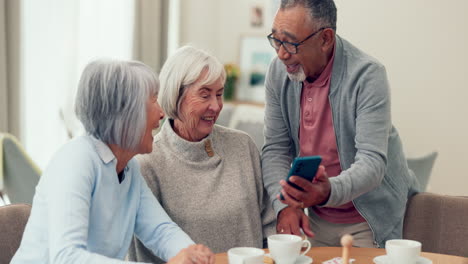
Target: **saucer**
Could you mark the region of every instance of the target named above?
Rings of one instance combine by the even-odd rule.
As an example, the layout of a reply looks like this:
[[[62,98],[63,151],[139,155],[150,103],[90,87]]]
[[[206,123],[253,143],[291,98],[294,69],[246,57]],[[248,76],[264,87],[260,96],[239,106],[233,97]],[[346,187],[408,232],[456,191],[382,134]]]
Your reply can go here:
[[[306,256],[300,255],[302,256],[299,256],[296,260],[294,264],[309,264],[313,263],[313,259],[311,257],[307,256]],[[272,259],[270,254],[268,253],[266,254],[265,255],[265,256]]]
[[[389,259],[387,255],[382,255],[374,258],[373,261],[376,264],[392,264]],[[419,256],[415,264],[432,264],[432,262],[431,260],[421,256]]]

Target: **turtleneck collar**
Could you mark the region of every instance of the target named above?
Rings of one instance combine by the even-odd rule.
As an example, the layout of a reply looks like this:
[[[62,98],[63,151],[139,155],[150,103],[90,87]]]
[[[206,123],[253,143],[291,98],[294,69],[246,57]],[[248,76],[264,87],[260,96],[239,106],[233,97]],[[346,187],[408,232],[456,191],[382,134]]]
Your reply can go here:
[[[181,158],[187,161],[198,162],[207,161],[214,162],[219,161],[220,157],[217,155],[215,145],[214,135],[216,132],[216,124],[211,133],[206,137],[200,141],[196,142],[187,141],[181,137],[174,131],[173,127],[173,120],[168,119],[164,123],[161,129],[156,138],[156,142],[163,140],[174,152],[178,153],[177,155]],[[157,152],[157,149],[153,150]]]

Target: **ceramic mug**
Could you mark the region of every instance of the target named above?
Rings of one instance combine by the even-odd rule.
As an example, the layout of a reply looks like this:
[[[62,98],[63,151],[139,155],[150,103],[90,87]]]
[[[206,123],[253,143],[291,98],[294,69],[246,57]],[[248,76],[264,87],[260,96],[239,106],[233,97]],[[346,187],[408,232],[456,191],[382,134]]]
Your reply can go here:
[[[263,264],[263,259],[265,252],[261,249],[256,248],[252,247],[235,247],[237,248],[232,248],[228,250],[227,254],[228,256],[228,260],[229,264]]]
[[[276,234],[268,237],[268,246],[270,253],[271,258],[278,264],[294,264],[296,260],[299,256],[304,255],[309,251],[311,247],[311,243],[306,239],[303,240],[300,236],[287,234]],[[307,246],[306,251],[301,252],[302,247]]]
[[[415,264],[420,256],[421,248],[421,243],[417,241],[404,239],[395,239],[391,240],[387,240],[385,246],[386,253],[388,258],[390,259],[391,263],[406,264]]]

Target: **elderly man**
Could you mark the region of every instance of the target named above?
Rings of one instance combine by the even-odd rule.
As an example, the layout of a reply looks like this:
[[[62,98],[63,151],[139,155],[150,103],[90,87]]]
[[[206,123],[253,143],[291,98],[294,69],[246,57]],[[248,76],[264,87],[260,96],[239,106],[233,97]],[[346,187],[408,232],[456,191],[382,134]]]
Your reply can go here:
[[[417,182],[412,172],[408,169],[399,136],[391,121],[390,96],[389,86],[384,66],[336,34],[336,7],[332,0],[283,0],[274,20],[271,34],[267,37],[278,56],[271,64],[267,75],[266,88],[265,144],[262,153],[262,166],[264,183],[277,214],[277,233],[301,234],[301,230],[310,237],[314,246],[338,246],[342,235],[348,233],[354,235],[354,247],[382,247],[387,239],[401,238],[403,219],[407,198],[416,190]],[[289,180],[304,190],[296,189],[284,180],[295,156],[322,155],[322,164],[312,182],[295,176]],[[303,208],[309,208],[309,216],[304,213]]]

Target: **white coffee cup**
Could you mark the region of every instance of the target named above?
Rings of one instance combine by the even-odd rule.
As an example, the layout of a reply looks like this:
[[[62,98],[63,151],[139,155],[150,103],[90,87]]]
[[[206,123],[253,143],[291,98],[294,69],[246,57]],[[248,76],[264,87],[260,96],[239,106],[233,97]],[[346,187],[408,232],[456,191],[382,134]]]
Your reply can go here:
[[[309,251],[311,247],[311,243],[306,239],[304,240],[300,237],[295,235],[285,234],[276,234],[268,237],[268,246],[270,253],[270,255],[277,264],[294,264],[296,260],[299,256],[304,255]],[[307,246],[307,249],[301,253],[301,249],[303,246]]]
[[[237,248],[232,248],[228,250],[227,255],[228,253],[228,258],[229,264],[263,264],[263,258],[265,253],[262,249],[251,247],[235,247]]]
[[[392,264],[415,264],[420,256],[421,248],[421,243],[417,241],[412,240],[400,239],[395,239],[391,240],[387,240],[385,245],[386,253]]]

